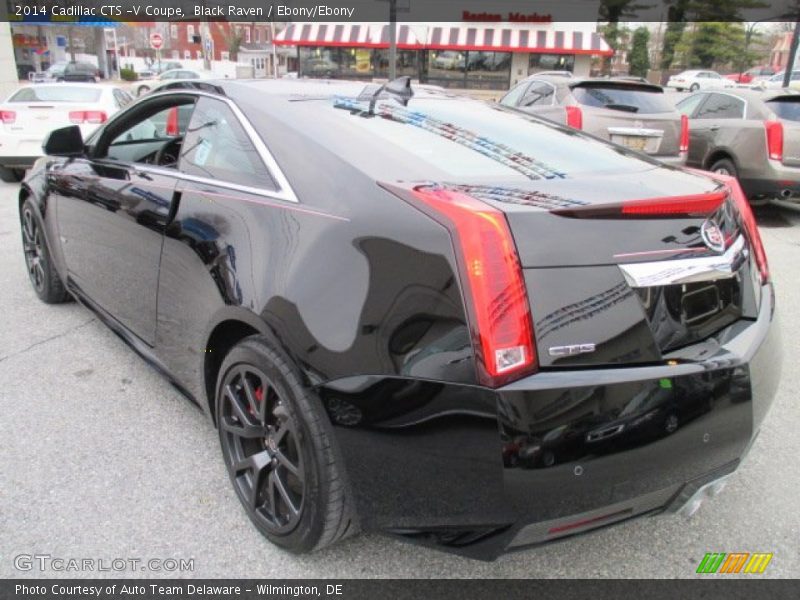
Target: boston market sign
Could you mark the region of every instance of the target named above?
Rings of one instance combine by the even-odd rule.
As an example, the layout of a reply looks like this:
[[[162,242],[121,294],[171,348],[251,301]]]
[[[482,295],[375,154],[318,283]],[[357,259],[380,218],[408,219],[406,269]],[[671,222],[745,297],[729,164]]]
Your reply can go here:
[[[505,20],[501,14],[484,12],[475,12],[464,10],[462,12],[462,21],[479,22],[500,22],[504,21],[513,22],[540,23],[549,23],[553,21],[552,15],[548,14],[512,12],[507,12],[507,17]]]

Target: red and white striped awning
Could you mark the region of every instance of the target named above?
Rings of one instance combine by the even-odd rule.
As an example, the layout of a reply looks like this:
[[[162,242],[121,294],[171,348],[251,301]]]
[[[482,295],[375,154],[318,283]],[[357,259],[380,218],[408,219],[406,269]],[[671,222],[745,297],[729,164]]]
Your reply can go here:
[[[565,54],[582,54],[600,56],[611,56],[613,51],[603,38],[596,32],[552,30],[548,27],[535,26],[520,28],[505,27],[501,24],[493,25],[466,24],[428,27],[426,39],[420,40],[414,30],[424,31],[423,26],[412,27],[406,24],[397,24],[397,47],[403,49],[465,50]],[[292,23],[275,36],[275,45],[330,46],[379,48],[389,48],[388,24],[302,23]]]
[[[389,32],[388,25],[372,24],[314,23],[293,23],[276,35],[274,42],[277,45],[327,46],[378,48],[389,48]],[[397,25],[397,47],[403,49],[420,49],[424,47],[423,42],[419,40],[410,26],[406,25]]]
[[[481,26],[461,25],[446,27],[433,27],[429,29],[426,47],[430,49],[494,51],[501,52],[521,52],[567,54],[612,55],[614,51],[597,32],[561,31],[540,28],[520,29],[504,28],[500,26]]]

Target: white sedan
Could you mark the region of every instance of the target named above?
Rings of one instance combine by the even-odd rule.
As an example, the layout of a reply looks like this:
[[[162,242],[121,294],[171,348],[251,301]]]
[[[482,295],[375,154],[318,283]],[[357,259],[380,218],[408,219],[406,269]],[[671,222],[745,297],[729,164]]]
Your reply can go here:
[[[783,88],[784,77],[784,73],[782,72],[774,75],[768,79],[754,82],[751,86],[755,89],[759,89],[763,90],[768,89],[779,89]],[[789,89],[800,89],[800,70],[794,70],[791,75],[789,85]]]
[[[203,71],[182,68],[165,71],[155,79],[135,84],[134,88],[138,97],[151,91],[159,88],[171,82],[179,81],[200,80],[211,79],[215,78],[214,74],[209,71]]]
[[[677,89],[679,91],[688,90],[692,92],[702,89],[708,89],[731,88],[735,87],[735,83],[723,77],[718,73],[714,71],[704,70],[688,70],[672,76],[671,75],[665,87]]]
[[[16,182],[21,180],[26,169],[30,167],[38,157],[43,156],[42,143],[51,130],[73,124],[78,125],[84,138],[121,108],[134,99],[128,92],[118,87],[94,84],[72,83],[46,83],[25,86],[12,93],[0,106],[0,117],[2,124],[0,131],[0,180],[7,182]]]

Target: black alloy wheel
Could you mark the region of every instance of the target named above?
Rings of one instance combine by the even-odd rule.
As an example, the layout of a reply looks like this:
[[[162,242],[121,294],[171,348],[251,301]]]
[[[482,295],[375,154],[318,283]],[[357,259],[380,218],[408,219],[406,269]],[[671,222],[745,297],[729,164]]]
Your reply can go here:
[[[299,447],[298,427],[272,382],[262,371],[251,365],[241,365],[227,374],[223,387],[219,424],[224,452],[237,492],[266,530],[275,534],[285,534],[296,527],[303,511],[306,492],[306,481],[304,463]]]
[[[43,248],[40,230],[36,219],[31,208],[26,206],[23,211],[22,220],[22,224],[23,246],[28,273],[32,284],[37,293],[41,293],[44,288],[46,276],[44,270],[46,264],[43,266]]]
[[[292,361],[263,336],[251,336],[236,344],[224,358],[219,373],[216,398],[216,418],[224,461],[238,498],[253,523],[273,543],[295,553],[303,553],[322,548],[357,532],[358,528],[352,501],[345,480],[343,461],[335,445],[332,425],[317,394],[305,381]]]
[[[26,200],[22,207],[21,218],[22,241],[28,275],[35,292],[40,299],[46,303],[60,303],[68,300],[69,296],[51,262],[44,235],[42,224],[30,201]]]

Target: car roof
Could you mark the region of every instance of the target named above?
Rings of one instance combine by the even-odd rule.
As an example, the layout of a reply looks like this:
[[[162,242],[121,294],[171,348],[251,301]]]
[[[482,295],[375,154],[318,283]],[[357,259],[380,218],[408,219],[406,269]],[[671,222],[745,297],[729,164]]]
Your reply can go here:
[[[723,89],[703,90],[696,92],[698,94],[702,93],[707,94],[714,93],[735,96],[748,101],[767,101],[776,97],[787,96],[793,96],[800,95],[800,92],[791,89],[769,90],[761,90],[749,88],[721,88]]]

